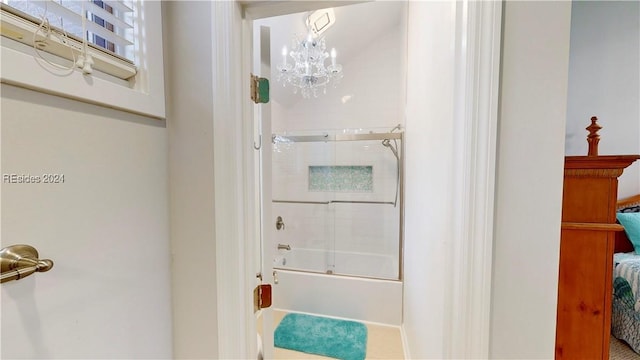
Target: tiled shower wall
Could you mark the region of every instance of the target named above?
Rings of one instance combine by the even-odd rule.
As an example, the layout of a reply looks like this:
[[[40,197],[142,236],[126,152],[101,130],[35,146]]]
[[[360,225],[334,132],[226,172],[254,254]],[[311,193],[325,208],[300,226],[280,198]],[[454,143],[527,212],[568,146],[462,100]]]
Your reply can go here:
[[[340,192],[373,192],[373,166],[361,165],[357,166],[349,165],[324,165],[322,166],[309,166],[308,181],[308,187],[309,191]]]

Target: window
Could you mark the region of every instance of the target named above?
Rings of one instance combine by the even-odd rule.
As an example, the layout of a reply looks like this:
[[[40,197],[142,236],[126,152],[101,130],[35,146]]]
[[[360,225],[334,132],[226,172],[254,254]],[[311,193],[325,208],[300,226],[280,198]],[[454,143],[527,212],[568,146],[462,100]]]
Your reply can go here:
[[[0,0],[1,10],[1,78],[2,82],[117,108],[164,119],[164,94],[161,3],[155,1],[125,0]]]
[[[92,42],[98,46],[110,51],[114,53],[122,53],[122,51],[117,52],[115,43],[108,37],[102,37],[96,33],[91,35]],[[97,15],[90,12],[90,19],[97,24],[102,27],[111,32],[115,32],[116,27],[111,23]],[[98,9],[104,9],[108,16],[113,16],[114,12],[114,8],[103,1],[93,1],[93,4],[98,6],[97,10]],[[126,27],[133,28],[129,23],[124,23]]]
[[[91,56],[90,63],[84,71],[91,72],[93,68],[125,80],[135,75],[133,31],[134,32],[133,15],[135,3],[122,1],[76,0],[3,0],[3,36],[10,38],[35,47],[35,51],[45,51],[75,61],[82,68],[87,57]],[[115,62],[119,67],[110,66]]]

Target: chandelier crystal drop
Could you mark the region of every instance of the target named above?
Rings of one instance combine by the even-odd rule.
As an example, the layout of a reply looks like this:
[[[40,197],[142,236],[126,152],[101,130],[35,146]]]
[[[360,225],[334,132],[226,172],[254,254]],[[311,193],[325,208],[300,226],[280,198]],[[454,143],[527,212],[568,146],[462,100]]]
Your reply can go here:
[[[326,50],[326,46],[324,37],[315,39],[311,32],[306,37],[302,38],[298,36],[293,41],[293,48],[289,53],[284,46],[282,53],[282,63],[277,66],[279,73],[277,80],[283,83],[283,86],[289,85],[293,87],[293,93],[300,91],[304,98],[317,97],[320,90],[325,95],[327,85],[337,85],[342,77],[342,66],[336,63],[336,50],[332,49],[330,55]],[[331,64],[325,67],[325,60],[331,55]],[[288,57],[293,58],[293,64],[288,62]]]

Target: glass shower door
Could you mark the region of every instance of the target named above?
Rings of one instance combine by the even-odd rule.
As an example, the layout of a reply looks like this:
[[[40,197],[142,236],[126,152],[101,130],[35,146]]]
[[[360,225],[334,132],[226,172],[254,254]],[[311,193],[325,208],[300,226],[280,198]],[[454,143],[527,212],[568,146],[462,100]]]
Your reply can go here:
[[[275,231],[274,237],[277,243],[278,255],[274,261],[274,267],[303,271],[396,280],[400,278],[402,197],[401,190],[401,177],[402,135],[398,133],[347,133],[343,131],[278,135],[273,137],[273,212],[276,222],[282,222],[282,228]]]
[[[400,140],[393,139],[390,145],[383,145],[384,139],[369,140],[365,137],[349,141],[336,141],[336,166],[344,166],[345,172],[339,181],[343,188],[335,194],[337,200],[332,204],[335,208],[335,274],[386,279],[399,279],[400,243],[400,211],[401,207],[400,190]],[[393,146],[395,153],[388,146]]]
[[[279,251],[273,263],[276,268],[322,273],[326,273],[332,269],[333,237],[334,224],[332,210],[327,206],[334,194],[323,191],[310,191],[309,174],[311,170],[310,163],[323,165],[334,163],[334,151],[332,142],[320,141],[323,135],[289,134],[273,137],[272,182],[273,193],[272,210],[274,217],[280,216],[284,225],[280,230],[275,230],[274,238]]]

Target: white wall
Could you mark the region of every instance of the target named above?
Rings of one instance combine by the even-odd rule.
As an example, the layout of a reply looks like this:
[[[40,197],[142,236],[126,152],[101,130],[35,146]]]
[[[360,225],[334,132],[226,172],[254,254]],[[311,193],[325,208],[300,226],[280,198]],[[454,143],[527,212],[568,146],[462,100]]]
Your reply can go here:
[[[565,125],[569,52],[570,2],[506,2],[504,9],[501,97],[499,124],[496,201],[490,352],[491,358],[539,358],[549,359],[554,357],[558,270]]]
[[[586,155],[588,147],[586,137],[588,133],[584,128],[590,124],[590,116],[598,116],[600,125],[604,127],[600,132],[599,155],[626,154],[640,154],[640,1],[573,1],[572,6],[570,66],[566,138],[565,150],[567,155]],[[619,197],[626,197],[640,193],[640,164],[636,163],[627,169],[619,179]]]
[[[408,47],[411,51],[408,58],[407,70],[410,76],[407,80],[406,148],[404,275],[404,300],[403,319],[408,349],[412,359],[444,358],[445,294],[448,285],[445,281],[446,257],[447,244],[452,236],[451,204],[453,200],[452,185],[454,136],[453,121],[445,121],[453,118],[454,59],[452,46],[454,38],[452,22],[454,18],[454,2],[409,2],[409,29]]]
[[[172,281],[174,337],[174,358],[216,358],[218,354],[217,336],[218,332],[216,275],[216,249],[214,220],[213,125],[212,44],[193,34],[210,34],[211,2],[189,1],[171,1],[163,3],[165,43],[165,61],[167,81],[167,124],[169,140],[169,174],[171,209]]]
[[[26,174],[59,173],[65,175],[64,184],[20,184],[2,183],[2,247],[22,243],[34,246],[43,258],[51,259],[56,263],[49,272],[2,284],[2,358],[50,359],[55,358],[166,358],[172,357],[171,332],[167,163],[167,134],[164,122],[2,84],[1,88],[2,174]]]
[[[303,99],[290,106],[274,106],[272,115],[274,132],[310,130],[377,128],[385,128],[389,130],[398,124],[404,124],[404,57],[406,37],[402,21],[396,28],[361,49],[360,53],[342,63],[344,76],[337,88],[327,87],[327,95],[321,95],[317,98]],[[279,82],[272,80],[272,86],[283,86]],[[272,57],[272,63],[278,63],[278,56]],[[274,103],[278,103],[278,99],[274,97]],[[339,34],[339,36],[348,36],[348,34]],[[285,88],[292,91],[290,87]]]

